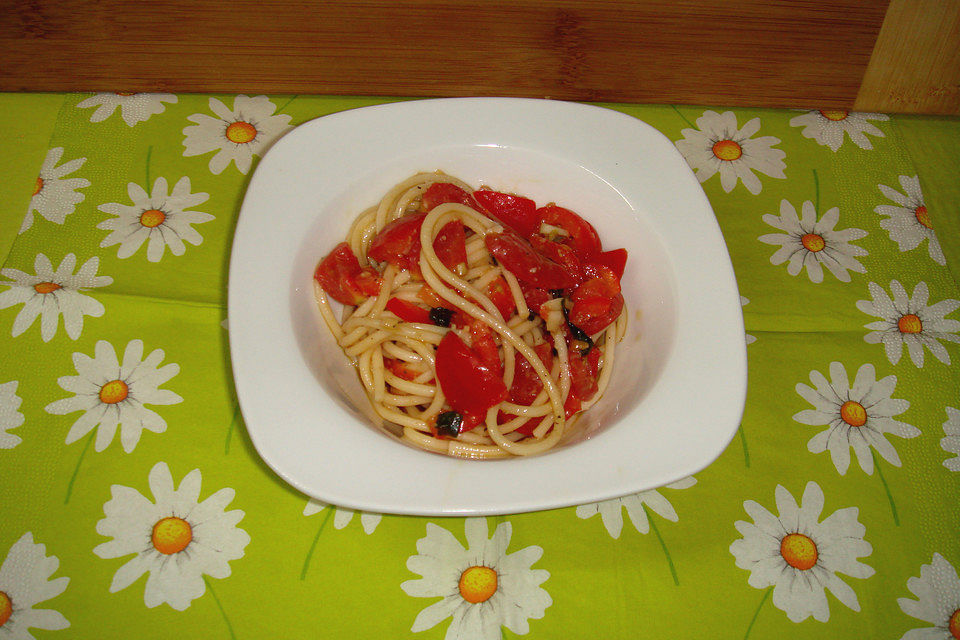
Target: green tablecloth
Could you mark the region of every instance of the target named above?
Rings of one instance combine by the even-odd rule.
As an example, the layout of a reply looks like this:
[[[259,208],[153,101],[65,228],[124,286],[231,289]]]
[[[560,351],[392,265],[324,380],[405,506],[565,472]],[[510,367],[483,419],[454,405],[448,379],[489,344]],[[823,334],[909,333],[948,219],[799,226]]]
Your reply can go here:
[[[742,429],[714,465],[674,485],[605,503],[502,517],[444,519],[360,514],[308,501],[267,469],[253,449],[238,413],[229,366],[225,284],[232,232],[253,162],[282,131],[318,116],[379,101],[365,98],[107,95],[0,95],[6,142],[0,161],[0,274],[0,638],[310,638],[314,637],[531,638],[960,638],[960,348],[960,121],[944,118],[696,107],[605,105],[647,121],[676,143],[699,176],[721,225],[743,297],[751,379]],[[247,121],[246,136],[227,142],[228,124]]]

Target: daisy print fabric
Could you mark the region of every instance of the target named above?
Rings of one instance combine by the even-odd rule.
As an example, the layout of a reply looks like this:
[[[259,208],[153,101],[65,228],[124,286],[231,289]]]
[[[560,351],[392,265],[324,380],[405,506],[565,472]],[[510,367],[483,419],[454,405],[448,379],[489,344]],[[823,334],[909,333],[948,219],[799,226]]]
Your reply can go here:
[[[873,365],[865,363],[857,370],[852,385],[842,362],[832,362],[829,367],[830,381],[818,371],[810,371],[811,387],[800,382],[796,387],[797,393],[815,407],[795,414],[793,419],[803,424],[826,428],[814,436],[808,443],[808,449],[813,453],[829,452],[837,471],[842,475],[846,473],[850,462],[850,449],[855,452],[860,467],[868,474],[873,474],[874,464],[871,448],[890,464],[900,467],[901,461],[894,446],[886,439],[886,434],[895,435],[901,438],[915,438],[921,431],[910,424],[893,419],[909,409],[909,401],[892,398],[897,382],[896,376],[890,375],[878,380]]]
[[[954,566],[938,553],[934,553],[932,563],[921,565],[919,577],[911,577],[907,582],[907,588],[915,599],[906,597],[898,598],[897,602],[903,613],[929,625],[912,629],[902,636],[900,640],[954,640],[960,636],[960,579]]]
[[[24,423],[25,417],[19,410],[22,400],[17,394],[18,380],[0,384],[0,449],[8,449],[12,448],[21,442],[21,438],[9,431],[15,429]]]
[[[779,609],[783,610],[791,621],[797,623],[811,617],[820,622],[829,621],[830,609],[826,594],[827,589],[845,606],[855,611],[861,610],[855,590],[837,574],[860,579],[870,578],[875,570],[859,560],[872,554],[872,545],[864,539],[866,529],[858,520],[858,510],[855,506],[841,509],[820,520],[825,503],[824,493],[817,483],[812,481],[807,484],[799,504],[787,489],[778,485],[775,492],[777,513],[772,513],[755,501],[747,500],[742,505],[753,521],[736,521],[735,526],[742,537],[729,546],[738,567],[749,571],[748,584],[758,590],[773,586],[772,603]]]
[[[215,117],[204,114],[193,114],[187,119],[196,124],[184,128],[184,156],[196,156],[216,152],[210,159],[209,168],[212,173],[220,175],[232,161],[241,174],[247,174],[251,167],[253,155],[260,155],[279,137],[289,129],[291,117],[285,114],[276,114],[276,106],[265,96],[250,97],[242,95],[235,98],[232,110],[216,98],[209,98],[209,107]]]
[[[236,494],[232,488],[222,488],[200,501],[202,476],[198,468],[188,473],[176,488],[167,463],[159,462],[149,472],[149,484],[152,500],[131,487],[112,485],[110,500],[102,506],[105,517],[95,524],[97,533],[112,539],[94,547],[93,552],[102,559],[133,557],[117,569],[109,588],[110,594],[128,588],[145,573],[150,574],[144,586],[144,603],[149,609],[165,603],[179,611],[187,609],[192,601],[204,595],[207,583],[204,576],[223,580],[231,575],[231,562],[242,558],[251,536],[237,526],[245,514],[240,509],[226,510]]]
[[[70,176],[82,168],[87,158],[74,158],[61,163],[64,153],[64,147],[57,147],[49,150],[37,177],[28,210],[20,228],[20,233],[23,233],[32,227],[35,213],[48,221],[58,224],[63,224],[67,216],[75,212],[76,206],[84,200],[85,194],[78,190],[91,186],[90,181],[82,177]]]
[[[722,189],[729,194],[740,181],[751,194],[759,194],[763,185],[755,172],[779,179],[785,179],[785,152],[775,147],[781,140],[772,136],[753,137],[759,132],[761,125],[760,118],[754,118],[746,122],[742,128],[738,126],[736,114],[729,111],[719,114],[713,111],[706,111],[696,122],[696,128],[682,130],[683,139],[676,142],[677,148],[683,155],[701,183],[719,172]]]
[[[416,543],[418,554],[408,558],[407,568],[422,577],[402,583],[401,588],[410,596],[421,598],[442,598],[420,611],[411,629],[414,633],[430,629],[450,617],[450,622],[445,635],[446,640],[497,640],[502,637],[501,626],[516,634],[525,635],[530,631],[529,619],[541,619],[552,602],[549,594],[541,585],[551,576],[547,570],[531,568],[541,557],[543,552],[539,546],[530,546],[508,553],[513,527],[509,522],[499,523],[489,539],[486,518],[470,518],[465,521],[466,547],[449,530],[431,523],[427,523],[427,535]]]
[[[836,229],[839,219],[839,209],[835,207],[829,209],[819,218],[812,201],[802,202],[800,217],[792,204],[783,199],[780,206],[780,215],[765,214],[762,219],[767,224],[783,232],[760,235],[759,241],[779,247],[769,260],[776,266],[787,262],[787,272],[794,277],[805,269],[810,280],[816,284],[824,281],[824,268],[842,282],[851,282],[850,270],[862,274],[867,270],[857,259],[868,254],[866,250],[852,243],[866,236],[867,232],[858,228]]]
[[[166,430],[168,424],[161,416],[145,405],[169,405],[182,402],[182,397],[175,392],[158,388],[179,373],[179,364],[170,363],[160,366],[165,356],[163,349],[156,349],[143,358],[144,346],[142,340],[134,340],[127,344],[120,361],[112,345],[105,341],[97,341],[93,358],[81,353],[73,353],[73,360],[78,376],[62,376],[56,381],[62,389],[75,395],[49,403],[45,409],[50,414],[65,415],[80,411],[81,415],[70,427],[65,442],[71,444],[96,429],[95,451],[102,451],[111,443],[119,427],[121,447],[128,453],[133,451],[145,429],[159,434]]]
[[[882,122],[890,120],[888,115],[877,113],[850,112],[845,110],[812,110],[789,120],[792,127],[801,127],[801,134],[837,153],[847,138],[860,149],[869,150],[874,149],[869,136],[884,138],[884,132],[870,121]]]
[[[48,256],[41,253],[36,256],[34,263],[34,273],[30,274],[14,268],[3,268],[0,273],[8,281],[0,281],[0,285],[8,285],[8,289],[0,293],[0,309],[10,308],[19,304],[23,305],[13,322],[12,337],[22,335],[40,317],[40,332],[44,343],[54,339],[62,316],[64,329],[71,339],[76,340],[80,337],[84,323],[84,316],[99,317],[105,313],[104,305],[86,292],[92,289],[109,286],[113,281],[112,276],[98,275],[99,257],[88,258],[77,270],[77,257],[72,253],[65,256],[55,270]]]
[[[62,594],[68,587],[71,578],[62,576],[53,578],[58,571],[60,560],[55,556],[47,556],[45,545],[35,542],[32,532],[27,532],[14,542],[0,566],[0,638],[15,640],[31,640],[35,637],[29,629],[56,631],[70,627],[70,622],[58,610],[37,606]]]
[[[899,181],[901,190],[882,184],[877,185],[882,194],[895,204],[880,204],[874,210],[884,218],[879,225],[888,232],[890,239],[897,244],[901,252],[914,250],[926,241],[928,256],[938,264],[945,265],[946,259],[934,230],[930,214],[925,204],[918,176],[907,176],[901,175]]]
[[[575,511],[578,518],[587,519],[599,513],[604,526],[612,538],[619,539],[623,526],[623,511],[625,510],[630,520],[638,532],[645,534],[651,530],[646,506],[656,514],[672,522],[677,522],[679,517],[675,509],[659,490],[655,489],[615,499],[578,506]],[[686,489],[696,484],[696,478],[688,477],[676,482],[666,485],[668,489]]]
[[[90,122],[98,123],[106,120],[115,113],[119,107],[122,120],[131,127],[141,122],[148,120],[151,116],[163,113],[166,103],[178,103],[177,95],[166,93],[99,93],[84,100],[77,104],[77,108],[83,109],[96,108],[90,116]]]
[[[340,530],[345,528],[351,521],[356,512],[351,509],[329,505],[320,501],[311,499],[304,508],[303,513],[304,516],[310,516],[327,509],[333,510],[333,525],[335,529]],[[360,521],[362,528],[368,535],[374,532],[382,519],[382,515],[373,513],[364,512],[360,512]]]
[[[871,300],[857,300],[856,307],[864,313],[881,319],[864,325],[870,331],[863,339],[869,344],[883,343],[888,361],[895,366],[900,361],[904,348],[908,351],[910,359],[916,367],[924,367],[924,349],[929,350],[937,360],[948,365],[951,361],[948,351],[940,341],[960,343],[960,321],[945,317],[960,307],[960,300],[948,299],[928,305],[930,296],[928,285],[924,282],[919,282],[910,296],[900,281],[894,280],[890,282],[890,295],[878,283],[870,282],[868,286]]]
[[[119,245],[117,256],[122,259],[128,258],[135,254],[146,241],[147,245],[146,258],[151,262],[159,262],[168,248],[174,256],[184,255],[187,243],[198,246],[202,243],[202,237],[192,226],[215,219],[212,215],[190,209],[207,201],[210,196],[206,193],[192,193],[190,178],[185,176],[178,180],[170,192],[165,177],[156,178],[150,195],[136,183],[128,183],[128,194],[132,204],[110,203],[98,206],[100,211],[115,216],[98,224],[97,228],[111,232],[100,243],[101,248]]]

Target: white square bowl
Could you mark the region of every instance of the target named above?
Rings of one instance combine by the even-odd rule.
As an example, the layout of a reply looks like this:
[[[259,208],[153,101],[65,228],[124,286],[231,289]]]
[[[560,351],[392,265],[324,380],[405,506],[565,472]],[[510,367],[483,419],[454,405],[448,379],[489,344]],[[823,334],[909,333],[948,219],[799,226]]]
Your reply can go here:
[[[425,515],[487,515],[539,510],[609,499],[664,485],[703,469],[721,454],[739,427],[746,393],[746,348],[739,296],[723,237],[703,190],[672,142],[642,121],[609,109],[558,101],[496,98],[465,98],[401,102],[332,114],[300,125],[277,142],[258,165],[244,197],[231,255],[228,304],[232,366],[241,411],[256,451],[281,478],[305,494],[329,503],[365,511]],[[416,172],[442,170],[473,185],[526,195],[541,204],[553,201],[580,213],[596,227],[606,249],[625,247],[630,253],[622,284],[629,315],[628,331],[617,349],[613,375],[603,399],[579,419],[579,436],[541,456],[484,461],[456,459],[408,447],[373,424],[373,413],[355,371],[318,316],[312,292],[312,275],[317,262],[345,237],[352,220],[395,184]]]

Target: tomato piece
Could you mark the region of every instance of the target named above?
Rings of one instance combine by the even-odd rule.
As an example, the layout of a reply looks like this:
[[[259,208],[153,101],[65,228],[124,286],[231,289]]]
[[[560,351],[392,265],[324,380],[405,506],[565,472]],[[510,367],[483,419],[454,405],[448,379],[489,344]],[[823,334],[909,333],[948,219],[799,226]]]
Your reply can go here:
[[[510,401],[517,404],[530,405],[543,388],[543,383],[530,362],[526,358],[517,355],[514,378],[509,394]],[[550,371],[553,361],[552,348],[548,341],[532,347],[546,368]]]
[[[398,359],[390,358],[384,358],[384,364],[385,368],[395,375],[405,380],[411,381],[417,378],[423,372],[410,363]]]
[[[564,406],[567,419],[580,410],[583,402],[590,400],[598,390],[597,378],[599,365],[599,349],[593,348],[585,358],[575,349],[569,349],[568,354],[568,367],[571,379],[571,388]]]
[[[506,280],[501,275],[488,285],[486,291],[487,295],[500,312],[504,320],[509,320],[514,314],[516,307],[512,293]]]
[[[363,302],[366,298],[379,294],[381,279],[380,274],[370,267],[361,267],[358,260],[347,242],[341,242],[319,263],[314,272],[314,278],[333,299],[345,305],[357,305]]]
[[[603,265],[593,265],[596,276],[581,283],[570,297],[572,305],[568,315],[569,321],[589,335],[594,335],[609,325],[619,317],[625,303],[620,289],[619,280],[613,270]]]
[[[521,281],[542,289],[563,289],[577,284],[574,277],[561,265],[534,250],[528,242],[513,232],[506,231],[502,233],[486,233],[484,240],[487,248],[501,264],[505,268],[512,273]]]
[[[494,339],[493,334],[487,325],[479,321],[471,319],[470,327],[471,343],[471,349],[489,369],[496,372],[500,377],[503,374],[502,363],[499,357],[498,348]]]
[[[476,210],[480,209],[472,195],[463,189],[451,183],[433,183],[426,190],[421,197],[421,211],[428,212],[440,204],[449,203],[457,203],[465,205]]]
[[[419,256],[421,248],[420,237],[420,230],[426,214],[419,213],[405,215],[390,222],[375,236],[371,243],[368,253],[369,257],[380,262],[387,262],[395,266],[399,269],[407,269],[419,274]]]
[[[533,200],[520,196],[487,190],[479,190],[474,192],[474,197],[486,213],[525,237],[537,232],[539,228],[539,221],[536,204]]]
[[[622,279],[628,254],[626,249],[622,248],[600,253],[593,258],[593,263],[606,266],[612,270],[619,280]],[[591,277],[597,277],[593,273]]]
[[[588,261],[602,251],[601,242],[597,233],[593,226],[577,214],[565,208],[551,204],[537,210],[539,221],[563,229],[568,235],[562,240],[565,244],[569,245],[580,258]]]
[[[389,299],[385,306],[386,310],[391,312],[406,322],[417,323],[432,324],[430,317],[429,311],[411,302],[394,297]]]
[[[457,272],[457,266],[463,264],[465,269],[467,263],[466,238],[463,224],[457,220],[452,220],[443,226],[434,240],[433,247],[440,261],[449,269],[455,273]]]
[[[533,287],[523,282],[520,282],[520,287],[527,305],[528,309],[539,315],[541,305],[551,300],[553,296],[548,290],[541,288]]]
[[[465,414],[481,415],[489,408],[504,400],[508,395],[500,373],[493,369],[473,350],[464,343],[454,331],[449,331],[440,342],[437,348],[435,362],[436,376],[447,402],[453,409]]]
[[[575,281],[575,284],[579,284],[583,279],[583,268],[579,258],[573,249],[569,246],[560,242],[551,241],[540,235],[531,235],[529,239],[531,246],[538,252],[542,254],[564,267]]]

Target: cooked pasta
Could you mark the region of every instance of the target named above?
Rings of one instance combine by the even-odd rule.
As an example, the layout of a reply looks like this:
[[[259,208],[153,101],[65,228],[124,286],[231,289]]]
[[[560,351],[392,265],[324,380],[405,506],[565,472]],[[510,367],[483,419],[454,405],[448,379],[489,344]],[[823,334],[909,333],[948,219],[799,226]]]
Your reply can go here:
[[[393,187],[372,207],[358,215],[346,238],[316,266],[314,292],[320,313],[333,336],[353,363],[374,411],[410,444],[429,451],[466,458],[495,458],[541,454],[568,438],[577,415],[599,401],[611,377],[617,343],[624,333],[627,316],[619,284],[626,258],[626,250],[603,251],[593,227],[577,215],[552,203],[539,208],[526,197],[473,188],[453,176],[437,172],[417,174]],[[331,298],[345,305],[339,319],[331,306]]]

